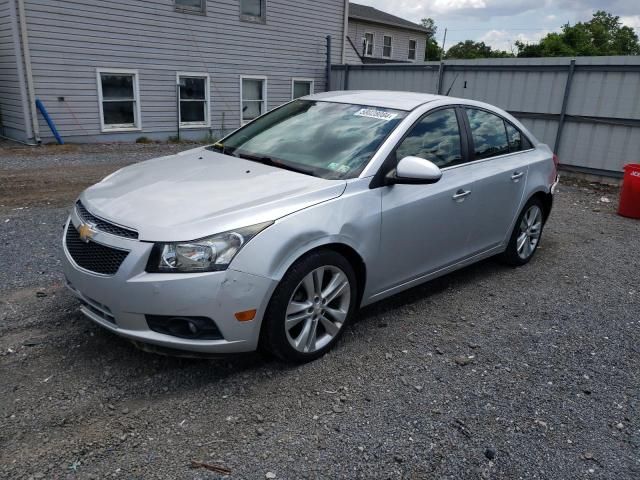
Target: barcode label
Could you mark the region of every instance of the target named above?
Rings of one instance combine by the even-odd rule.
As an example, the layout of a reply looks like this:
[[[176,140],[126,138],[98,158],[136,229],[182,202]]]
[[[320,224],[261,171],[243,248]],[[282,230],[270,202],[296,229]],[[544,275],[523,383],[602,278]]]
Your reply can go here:
[[[362,109],[355,113],[356,116],[360,116],[364,117],[373,118],[381,120],[388,121],[392,120],[397,117],[397,113],[391,113],[383,111],[371,109]]]

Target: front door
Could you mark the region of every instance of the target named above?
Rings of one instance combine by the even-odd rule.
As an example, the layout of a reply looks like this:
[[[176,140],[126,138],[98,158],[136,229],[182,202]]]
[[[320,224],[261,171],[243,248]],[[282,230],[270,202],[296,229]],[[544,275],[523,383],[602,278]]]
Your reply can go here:
[[[382,187],[382,203],[381,248],[375,274],[378,293],[385,291],[455,263],[469,255],[468,241],[474,214],[474,182],[469,173],[470,165],[465,164],[467,155],[463,155],[459,122],[454,108],[443,108],[429,113],[414,125],[395,151],[395,161],[408,156],[416,156],[430,160],[443,169],[443,176],[437,183],[426,185],[395,185]]]

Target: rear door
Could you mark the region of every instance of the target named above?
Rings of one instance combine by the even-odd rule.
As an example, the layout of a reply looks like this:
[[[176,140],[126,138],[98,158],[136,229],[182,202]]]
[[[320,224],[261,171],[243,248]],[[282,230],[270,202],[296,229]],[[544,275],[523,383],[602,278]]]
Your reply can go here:
[[[473,175],[476,181],[474,187],[476,212],[473,232],[470,238],[470,247],[477,253],[489,250],[502,244],[509,236],[514,221],[521,207],[528,173],[532,145],[520,131],[508,121],[492,112],[477,108],[463,107],[468,124],[473,160]]]

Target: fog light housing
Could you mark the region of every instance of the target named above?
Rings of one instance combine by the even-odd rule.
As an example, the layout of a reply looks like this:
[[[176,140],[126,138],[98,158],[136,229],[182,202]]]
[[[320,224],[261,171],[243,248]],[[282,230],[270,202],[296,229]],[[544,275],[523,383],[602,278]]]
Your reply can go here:
[[[169,316],[145,315],[146,321],[151,331],[180,338],[196,340],[222,340],[223,336],[213,320],[206,317],[189,317]]]

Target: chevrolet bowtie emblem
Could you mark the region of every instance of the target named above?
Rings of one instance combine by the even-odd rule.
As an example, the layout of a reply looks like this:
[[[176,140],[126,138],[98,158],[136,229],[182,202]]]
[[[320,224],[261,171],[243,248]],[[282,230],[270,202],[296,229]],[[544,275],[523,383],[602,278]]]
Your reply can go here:
[[[94,229],[95,225],[87,223],[83,223],[78,226],[77,230],[79,234],[80,238],[83,242],[88,243],[95,234],[96,230]]]

